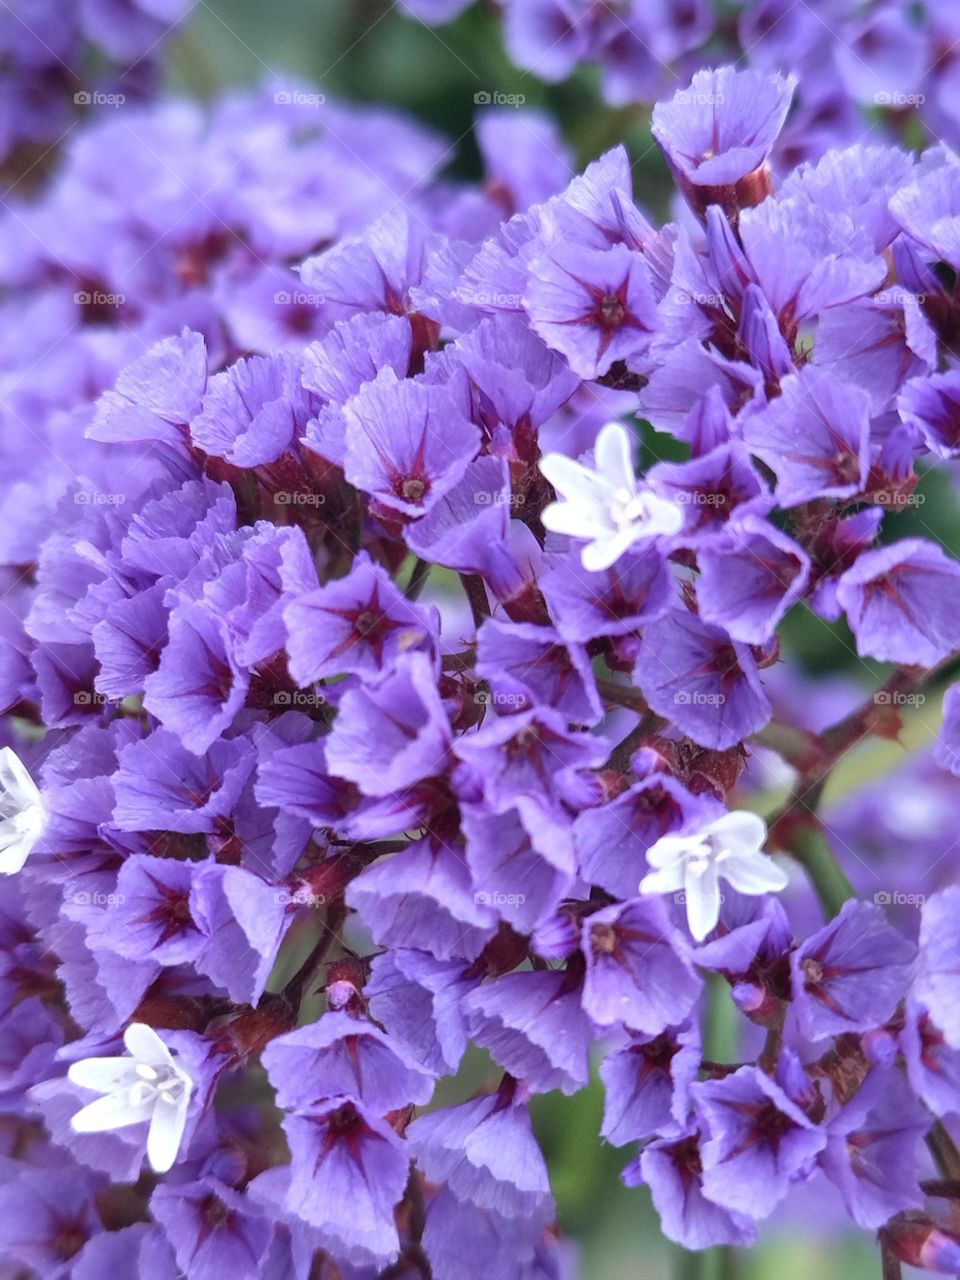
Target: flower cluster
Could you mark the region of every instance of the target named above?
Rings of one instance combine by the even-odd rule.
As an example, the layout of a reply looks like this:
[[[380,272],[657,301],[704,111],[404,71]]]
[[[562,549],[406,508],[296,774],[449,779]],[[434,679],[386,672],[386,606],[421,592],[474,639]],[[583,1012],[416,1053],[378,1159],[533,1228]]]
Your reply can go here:
[[[11,173],[29,174],[76,125],[85,112],[118,108],[138,102],[157,88],[160,47],[187,17],[197,0],[28,0],[14,5],[4,5],[0,14],[0,100],[4,106],[0,131],[0,164]]]
[[[656,107],[653,129],[688,206],[676,223],[656,227],[635,202],[627,152],[615,147],[575,177],[548,120],[533,113],[484,112],[482,190],[438,180],[443,142],[391,114],[326,104],[303,110],[273,89],[202,112],[173,104],[141,113],[129,138],[108,122],[81,135],[49,188],[0,223],[4,345],[0,816],[0,1133],[0,1248],[42,1276],[234,1276],[541,1280],[574,1274],[527,1105],[534,1094],[580,1091],[599,1061],[605,1141],[626,1148],[624,1181],[648,1186],[667,1237],[690,1249],[749,1242],[795,1191],[827,1181],[855,1224],[880,1233],[886,1259],[957,1271],[960,1235],[926,1195],[955,1194],[960,1163],[949,1127],[960,1108],[960,888],[950,885],[960,758],[960,691],[947,693],[942,737],[921,774],[948,814],[908,872],[856,862],[857,814],[815,814],[824,778],[864,736],[890,736],[960,651],[959,566],[933,538],[897,525],[917,509],[919,473],[960,456],[960,159],[942,145],[918,157],[892,146],[843,146],[775,181],[769,160],[792,106],[794,75],[722,67]],[[810,683],[780,659],[781,622],[797,608],[847,628],[858,656],[897,665],[868,701]],[[497,1066],[489,1088],[437,1104],[437,1082],[457,1074],[472,1045]],[[700,1030],[717,999],[738,1022],[739,1060],[720,1061]],[[672,459],[637,465],[644,420],[673,441]],[[782,805],[760,818],[760,796],[787,785]]]
[[[793,116],[778,145],[778,158],[787,170],[802,159],[818,158],[829,148],[856,141],[867,127],[907,137],[918,123],[922,133],[951,142],[960,142],[957,95],[960,84],[960,18],[952,5],[901,0],[865,5],[854,0],[809,4],[785,0],[686,0],[682,3],[642,0],[597,3],[593,0],[496,0],[510,61],[543,82],[562,82],[585,64],[598,69],[604,101],[613,106],[652,104],[679,88],[684,105],[727,107],[708,75],[693,75],[726,60],[751,67],[760,73],[797,71],[803,80]],[[435,26],[452,22],[470,6],[472,0],[398,0],[410,18]],[[754,90],[747,80],[738,91],[746,104]],[[763,127],[762,105],[756,104],[755,126]]]

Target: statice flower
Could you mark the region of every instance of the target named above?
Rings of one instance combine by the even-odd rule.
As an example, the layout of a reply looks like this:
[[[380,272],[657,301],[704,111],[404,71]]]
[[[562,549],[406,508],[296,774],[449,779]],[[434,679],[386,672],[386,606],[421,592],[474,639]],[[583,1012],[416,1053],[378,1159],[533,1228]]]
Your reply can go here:
[[[147,1154],[151,1166],[156,1173],[166,1173],[176,1161],[183,1137],[194,1081],[186,1070],[173,1057],[164,1042],[150,1026],[133,1022],[124,1033],[124,1043],[129,1056],[88,1058],[73,1062],[69,1070],[69,1080],[80,1088],[101,1093],[101,1098],[89,1103],[74,1115],[71,1122],[76,1133],[85,1133],[117,1129],[128,1125],[148,1123]]]
[[[721,13],[711,4],[509,0],[501,9],[510,55],[551,81],[593,62],[608,101],[647,105],[677,196],[637,182],[632,135],[573,172],[572,151],[549,114],[475,100],[479,181],[461,179],[445,138],[389,111],[271,84],[200,106],[170,99],[109,120],[89,114],[26,184],[13,163],[0,226],[0,933],[0,1245],[11,1266],[46,1276],[244,1277],[574,1280],[578,1263],[558,1216],[542,1125],[580,1105],[623,1159],[625,1185],[646,1184],[665,1236],[689,1251],[748,1247],[825,1188],[839,1219],[879,1240],[884,1264],[954,1265],[960,1051],[957,826],[960,762],[958,563],[948,542],[960,438],[956,118],[951,16],[835,1],[828,24],[779,0]],[[120,66],[182,15],[178,2],[48,6],[30,6],[46,55],[0,19],[0,91],[94,43]],[[59,72],[36,118],[20,103],[0,150],[62,122]],[[407,0],[418,21],[454,21],[461,0]],[[906,743],[908,762],[859,748],[871,737]]]
[[[720,916],[721,883],[725,881],[740,893],[755,895],[784,889],[788,882],[786,873],[762,852],[767,836],[766,824],[757,815],[743,812],[729,812],[686,834],[662,835],[646,852],[646,860],[652,869],[640,882],[640,892],[644,894],[674,893],[685,903],[688,923],[693,937],[700,942],[714,929]]]
[[[590,469],[560,454],[548,454],[539,462],[542,473],[564,499],[545,508],[542,517],[546,526],[554,532],[589,542],[580,552],[584,567],[592,571],[608,569],[636,542],[678,532],[682,518],[679,508],[638,485],[632,464],[630,438],[621,423],[609,423],[598,434],[595,447],[595,469]]]

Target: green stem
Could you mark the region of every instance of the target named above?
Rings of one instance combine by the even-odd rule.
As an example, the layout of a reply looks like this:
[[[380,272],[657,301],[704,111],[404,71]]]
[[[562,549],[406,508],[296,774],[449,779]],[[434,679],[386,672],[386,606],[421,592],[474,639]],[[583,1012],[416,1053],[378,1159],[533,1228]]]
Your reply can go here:
[[[820,826],[810,821],[796,824],[789,833],[787,844],[788,851],[801,863],[810,879],[826,914],[831,917],[837,915],[845,902],[856,896],[855,891],[838,863]]]

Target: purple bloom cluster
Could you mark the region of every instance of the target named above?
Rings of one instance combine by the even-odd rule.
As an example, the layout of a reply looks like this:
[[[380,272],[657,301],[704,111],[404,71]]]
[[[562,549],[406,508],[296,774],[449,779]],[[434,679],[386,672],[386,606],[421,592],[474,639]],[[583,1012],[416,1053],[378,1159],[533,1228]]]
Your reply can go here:
[[[623,1180],[647,1185],[667,1237],[690,1249],[746,1243],[803,1185],[828,1182],[857,1226],[880,1232],[887,1257],[948,1270],[960,1268],[960,1233],[928,1206],[924,1137],[957,1187],[951,1124],[960,1110],[960,888],[949,885],[955,825],[937,829],[912,883],[918,912],[887,914],[901,887],[858,865],[841,811],[815,817],[821,780],[864,736],[897,736],[902,712],[960,651],[959,566],[932,537],[897,532],[924,469],[959,456],[960,159],[946,148],[847,145],[775,182],[770,162],[798,87],[794,75],[723,67],[656,107],[653,130],[688,205],[675,223],[656,227],[635,201],[627,152],[615,147],[575,176],[546,118],[486,112],[479,137],[488,182],[480,189],[439,179],[443,142],[389,113],[259,95],[201,111],[173,104],[82,133],[48,188],[0,221],[4,387],[0,546],[0,874],[0,1250],[41,1277],[428,1277],[554,1280],[574,1274],[528,1107],[532,1095],[581,1091],[599,1062],[605,1141],[630,1150]],[[890,681],[861,707],[839,689],[820,708],[780,657],[780,623],[799,607],[832,624],[844,618],[858,656],[898,664]],[[960,703],[954,688],[927,777],[955,815]],[[488,1088],[436,1104],[437,1082],[456,1075],[473,1045],[496,1065]],[[719,998],[737,1021],[742,1053],[722,1062],[702,1039],[707,1007]],[[636,473],[637,418],[674,437],[675,456]],[[759,815],[764,765],[792,787],[769,826]],[[516,164],[532,134],[542,152],[535,168]],[[510,20],[555,10],[514,1]],[[895,7],[884,38],[904,40]]]
[[[29,173],[75,126],[84,113],[110,110],[142,99],[157,87],[161,46],[188,17],[197,0],[21,0],[0,10],[0,164],[14,173],[20,168]]]
[[[904,137],[916,123],[924,134],[951,142],[960,141],[957,95],[960,84],[960,18],[951,4],[892,0],[864,5],[854,0],[821,0],[815,5],[789,0],[740,0],[732,5],[716,0],[617,0],[612,4],[587,0],[495,0],[491,6],[502,20],[504,45],[513,64],[542,81],[560,83],[586,64],[598,69],[603,98],[611,106],[658,103],[682,85],[685,104],[734,96],[750,119],[750,129],[738,136],[738,146],[750,150],[764,134],[780,131],[763,81],[768,72],[799,73],[801,84],[795,111],[777,146],[778,164],[785,172],[802,159],[817,159],[833,146],[858,141],[866,128]],[[399,0],[408,17],[433,26],[452,22],[471,5],[471,0]],[[717,80],[711,68],[726,60],[752,68],[758,75],[740,78],[736,88]]]

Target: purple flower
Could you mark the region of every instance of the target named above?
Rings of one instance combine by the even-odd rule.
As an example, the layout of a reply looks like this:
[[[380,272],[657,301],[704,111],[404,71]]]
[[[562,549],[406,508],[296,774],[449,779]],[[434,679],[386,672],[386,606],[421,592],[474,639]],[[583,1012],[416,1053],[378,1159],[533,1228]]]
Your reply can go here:
[[[960,1050],[960,1012],[956,999],[957,976],[960,971],[960,942],[957,936],[958,909],[960,905],[960,886],[951,886],[928,898],[922,907],[919,943],[920,963],[914,992],[923,1002],[951,1048]]]
[[[182,746],[177,736],[167,729],[158,729],[145,738],[123,745],[118,753],[118,770],[113,779],[116,802],[113,820],[122,831],[172,831],[186,833],[215,832],[237,802],[244,785],[256,765],[256,756],[247,741],[241,738],[215,742],[206,756],[197,756]]]
[[[840,1189],[847,1210],[860,1227],[875,1230],[899,1212],[922,1207],[923,1200],[917,1180],[916,1145],[931,1125],[931,1116],[915,1099],[904,1077],[896,1068],[874,1067],[852,1099],[827,1121],[828,1141],[818,1160],[828,1177]]]
[[[937,545],[922,538],[906,538],[886,547],[862,553],[853,566],[844,572],[837,586],[837,600],[845,611],[861,655],[911,665],[932,666],[960,647],[960,617],[951,604],[960,576],[960,566]]]
[[[403,1048],[372,1023],[357,1019],[345,1012],[328,1012],[318,1021],[276,1038],[264,1050],[263,1063],[277,1092],[277,1104],[284,1108],[310,1112],[331,1095],[355,1097],[376,1115],[399,1109],[412,1103],[424,1105],[433,1093],[434,1079],[428,1071],[407,1055]]]
[[[256,356],[241,360],[210,380],[200,411],[191,422],[191,437],[195,445],[211,456],[223,458],[241,468],[258,467],[277,460],[297,442],[305,427],[311,411],[310,399],[301,384],[299,359],[292,355],[283,354],[276,356]]]
[[[684,523],[677,538],[699,545],[702,536],[722,529],[731,518],[745,517],[749,514],[764,515],[773,501],[744,448],[739,442],[722,442],[684,463],[657,463],[647,474],[653,487],[681,508],[684,514]],[[714,387],[705,402],[719,399]]]
[[[700,1040],[695,1026],[689,1023],[676,1028],[670,1028],[655,1036],[633,1034],[626,1046],[608,1055],[599,1069],[605,1091],[602,1136],[614,1145],[623,1146],[639,1139],[684,1129],[691,1109],[690,1086],[697,1078],[700,1065]]]
[[[692,1087],[695,1103],[705,1120],[709,1136],[702,1148],[703,1192],[712,1201],[729,1210],[757,1219],[767,1217],[789,1192],[792,1181],[808,1177],[827,1140],[826,1132],[809,1118],[802,1107],[809,1085],[797,1059],[785,1050],[776,1081],[754,1066],[745,1066],[721,1079],[696,1083]]]
[[[562,357],[553,351],[518,317],[504,315],[486,318],[457,340],[450,350],[468,380],[466,390],[471,417],[481,425],[494,453],[507,458],[530,458],[536,447],[538,429],[569,401],[580,385],[580,380]],[[459,386],[461,380],[456,365],[452,367],[454,385]]]
[[[425,951],[397,948],[382,954],[374,959],[369,980],[364,989],[371,1017],[386,1028],[394,1041],[399,1043],[428,1070],[438,1075],[456,1071],[469,1042],[462,1009],[462,999],[476,983],[465,965],[457,961],[439,961]]]
[[[722,533],[698,549],[698,563],[701,575],[697,584],[697,600],[703,620],[722,628],[732,639],[749,644],[762,644],[770,640],[787,610],[803,595],[810,573],[810,560],[799,545],[761,517],[746,515],[730,522]]]
[[[291,1174],[287,1203],[290,1210],[322,1233],[332,1251],[354,1265],[383,1267],[396,1258],[400,1246],[393,1211],[403,1194],[408,1177],[409,1157],[391,1127],[350,1098],[334,1098],[304,1113],[288,1113],[282,1121],[291,1152]]]
[[[660,902],[637,900],[595,911],[584,923],[582,947],[586,962],[583,996],[583,1008],[601,1027],[622,1024],[629,1030],[655,1036],[688,1015],[702,987],[692,965],[682,935],[669,924],[665,909]]]
[[[247,697],[250,676],[237,663],[232,651],[227,625],[205,603],[197,601],[179,606],[170,616],[168,642],[162,653],[157,670],[144,679],[144,706],[168,728],[172,729],[188,749],[198,755],[203,754],[232,723]]]
[[[442,1188],[429,1205],[422,1240],[434,1274],[449,1280],[470,1280],[478,1274],[504,1276],[533,1276],[538,1280],[561,1280],[556,1271],[538,1268],[534,1257],[534,1245],[539,1243],[543,1233],[542,1223],[538,1220],[528,1221],[522,1217],[508,1218],[459,1199],[447,1188]]]
[[[649,1186],[654,1206],[660,1218],[660,1226],[667,1238],[690,1250],[698,1250],[721,1244],[752,1245],[756,1239],[756,1228],[750,1216],[722,1207],[704,1195],[702,1144],[699,1135],[693,1131],[676,1138],[669,1136],[648,1143],[637,1161],[624,1171],[624,1180],[630,1186],[642,1181]]]
[[[682,606],[645,627],[633,677],[652,709],[678,725],[694,741],[717,750],[725,750],[764,726],[770,718],[771,708],[759,677],[756,661],[749,649],[716,627],[710,626]]]
[[[658,548],[630,551],[605,570],[595,572],[584,568],[579,554],[569,553],[552,561],[550,569],[541,579],[541,589],[558,632],[565,640],[583,644],[597,637],[628,635],[646,623],[664,615],[670,607],[673,588],[667,564]]]
[[[508,1080],[497,1094],[481,1097],[466,1103],[425,1114],[412,1122],[406,1134],[417,1164],[431,1181],[446,1187],[461,1200],[511,1219],[520,1217],[543,1222],[551,1216],[553,1206],[544,1160],[533,1134],[526,1106],[516,1085]]]
[[[514,1077],[522,1079],[533,1092],[547,1092],[555,1088],[572,1095],[584,1087],[589,1077],[590,1022],[581,1009],[581,975],[573,968],[567,971],[549,971],[509,974],[477,988],[465,998],[463,1007],[471,1037]]]
[[[389,370],[383,370],[373,382],[365,384],[344,409],[346,419],[344,469],[347,480],[392,510],[413,517],[423,515],[460,479],[480,446],[479,430],[461,414],[447,388],[441,385],[408,379],[399,382]]]
[[[934,373],[926,377],[915,378],[906,383],[896,402],[901,419],[919,430],[928,448],[943,459],[960,456],[960,371],[950,370],[943,373]]]
[[[356,784],[365,795],[384,796],[425,779],[443,774],[449,761],[452,733],[437,689],[430,659],[425,654],[411,653],[398,660],[393,672],[386,674],[377,685],[350,689],[341,698],[338,715],[326,745],[326,760],[331,772]]]
[[[67,1275],[86,1244],[101,1229],[94,1201],[95,1184],[88,1172],[77,1169],[26,1167],[0,1187],[0,1246],[8,1260],[51,1280]]]
[[[636,361],[647,351],[656,326],[656,304],[643,257],[621,245],[601,250],[562,243],[553,245],[531,263],[524,301],[532,327],[548,346],[564,354],[573,372],[585,380],[602,376],[616,361]]]
[[[523,691],[528,691],[528,703],[540,702],[553,707],[574,723],[584,725],[595,724],[602,719],[603,713],[591,667],[585,650],[578,644],[564,642],[552,628],[523,623],[505,622],[488,619],[477,632],[477,650],[476,673],[489,681],[495,700],[502,703],[510,699],[523,702]]]
[[[938,765],[960,777],[960,685],[952,685],[945,693],[943,699],[943,720],[937,744],[934,751],[934,759]]]
[[[796,83],[795,77],[724,67],[696,72],[688,88],[679,90],[669,103],[658,103],[654,110],[652,130],[692,207],[703,213],[708,204],[718,203],[735,209],[744,203],[757,204],[769,190],[768,180],[759,176],[787,116]],[[745,180],[754,178],[755,190]]]
[[[890,197],[890,209],[897,222],[913,239],[956,269],[960,269],[960,171],[954,163],[945,163],[918,178],[916,182],[902,187]]]
[[[427,947],[437,959],[461,958],[473,960],[496,931],[496,915],[475,891],[463,855],[457,848],[426,838],[408,844],[401,852],[376,862],[350,883],[346,898],[379,944],[394,948]]]
[[[851,1031],[863,1031],[883,1025],[906,993],[916,953],[915,947],[888,923],[880,905],[852,900],[846,903],[838,916],[804,941],[790,957],[794,1008],[803,1036],[814,1041]]]
[[[572,732],[568,729],[565,718],[548,707],[538,707],[511,715],[492,718],[475,732],[459,737],[453,744],[454,753],[477,773],[488,801],[499,812],[513,805],[517,798],[528,796],[540,801],[544,794],[550,796],[567,771],[599,765],[605,757],[605,744],[598,736]]]
[[[343,466],[346,423],[342,408],[365,384],[374,380],[381,369],[390,369],[400,378],[404,378],[410,369],[413,334],[407,317],[374,312],[358,314],[349,320],[340,322],[320,341],[311,344],[304,352],[302,377],[303,385],[320,396],[324,403],[317,417],[307,423],[303,444],[333,462]]]
[[[435,614],[405,600],[385,571],[362,553],[354,561],[349,574],[290,601],[282,612],[287,631],[290,674],[300,686],[341,673],[353,673],[367,677],[391,668],[400,654],[415,648],[432,649],[438,624]]]
[[[588,881],[621,898],[633,897],[646,867],[644,854],[663,835],[676,830],[699,811],[700,803],[672,776],[655,773],[632,785],[628,789],[599,807],[586,809],[577,817],[572,831],[580,874]]]
[[[202,335],[184,329],[180,336],[165,338],[124,369],[117,380],[115,390],[105,392],[98,404],[88,435],[94,439],[114,442],[155,441],[181,449],[185,448],[188,425],[199,409],[207,384],[207,353]]]
[[[935,1024],[923,1004],[914,999],[908,999],[904,1024],[899,1041],[904,1056],[908,1080],[915,1094],[938,1116],[953,1114],[960,1110],[960,1051],[948,1045],[943,1034]]]
[[[117,877],[116,902],[105,911],[91,932],[96,944],[133,959],[148,956],[160,964],[173,965],[195,961],[204,945],[205,936],[197,926],[190,909],[192,886],[202,864],[136,853],[124,862]]]
[[[493,815],[482,806],[461,805],[462,827],[466,843],[466,858],[475,888],[477,902],[495,908],[499,916],[520,932],[529,933],[555,910],[561,900],[572,891],[575,881],[575,865],[570,824],[566,816],[520,799],[517,808]]]
[[[794,506],[819,497],[849,497],[865,487],[869,465],[869,398],[859,388],[843,383],[827,372],[808,368],[783,380],[781,396],[744,422],[744,438],[749,450],[774,470],[777,477],[776,497],[782,506]]]
[[[385,311],[401,316],[408,308],[410,288],[420,281],[433,238],[424,232],[422,219],[409,214],[399,203],[370,227],[363,236],[345,238],[321,254],[307,259],[300,267],[301,278],[307,289],[321,296],[325,313],[333,320],[344,320],[363,312]]]
[[[175,1252],[178,1265],[184,1274],[207,1280],[226,1273],[243,1280],[251,1280],[263,1274],[261,1267],[274,1233],[273,1224],[242,1194],[213,1177],[176,1186],[159,1184],[150,1199],[150,1211],[164,1229]]]
[[[207,864],[193,877],[188,911],[206,940],[195,962],[197,969],[226,990],[233,1001],[255,1005],[262,996],[290,922],[286,894],[242,867]]]

